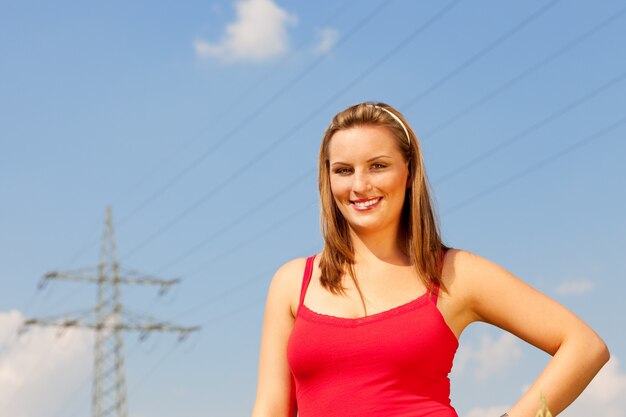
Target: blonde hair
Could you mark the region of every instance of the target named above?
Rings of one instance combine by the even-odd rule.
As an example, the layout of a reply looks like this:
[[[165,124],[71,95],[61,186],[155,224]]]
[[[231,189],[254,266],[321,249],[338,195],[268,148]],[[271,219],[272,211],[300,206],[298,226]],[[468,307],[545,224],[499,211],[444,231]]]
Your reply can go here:
[[[404,117],[395,109],[384,103],[365,102],[349,107],[334,116],[322,139],[318,161],[319,167],[318,176],[321,205],[321,226],[324,244],[320,259],[321,279],[322,286],[334,294],[343,294],[345,290],[342,284],[342,278],[346,273],[350,274],[365,308],[365,303],[354,270],[354,253],[348,224],[340,212],[333,197],[330,182],[330,171],[328,153],[329,144],[334,134],[338,131],[360,126],[383,126],[392,133],[400,150],[408,164],[409,181],[401,216],[401,225],[405,238],[405,251],[420,278],[430,291],[436,283],[445,290],[441,280],[442,253],[446,248],[442,243],[432,203],[418,139]]]

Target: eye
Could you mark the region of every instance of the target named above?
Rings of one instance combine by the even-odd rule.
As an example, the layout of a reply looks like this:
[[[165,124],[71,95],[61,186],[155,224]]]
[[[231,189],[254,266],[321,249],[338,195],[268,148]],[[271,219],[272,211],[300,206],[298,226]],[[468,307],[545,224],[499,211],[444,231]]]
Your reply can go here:
[[[351,173],[352,171],[350,168],[346,167],[339,167],[335,169],[334,168],[333,172],[338,175],[347,175]]]
[[[378,163],[373,163],[371,167],[375,170],[379,170],[383,169],[387,167],[387,165],[383,163],[377,162]]]

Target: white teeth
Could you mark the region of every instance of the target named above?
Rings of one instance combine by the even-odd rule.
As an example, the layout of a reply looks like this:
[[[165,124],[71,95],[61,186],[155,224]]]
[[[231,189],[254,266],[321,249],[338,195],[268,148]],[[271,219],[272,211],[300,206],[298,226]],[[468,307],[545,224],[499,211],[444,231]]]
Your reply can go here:
[[[358,207],[361,208],[365,208],[373,205],[379,201],[378,197],[377,199],[368,200],[363,202],[354,202],[353,204]]]

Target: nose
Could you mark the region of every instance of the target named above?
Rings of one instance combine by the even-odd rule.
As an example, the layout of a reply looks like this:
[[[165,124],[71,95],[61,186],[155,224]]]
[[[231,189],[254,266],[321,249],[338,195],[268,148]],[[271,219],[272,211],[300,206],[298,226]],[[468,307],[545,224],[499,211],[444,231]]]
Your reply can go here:
[[[358,194],[362,194],[370,190],[372,186],[371,185],[370,178],[369,174],[358,171],[354,173],[353,178],[352,188],[353,192]]]

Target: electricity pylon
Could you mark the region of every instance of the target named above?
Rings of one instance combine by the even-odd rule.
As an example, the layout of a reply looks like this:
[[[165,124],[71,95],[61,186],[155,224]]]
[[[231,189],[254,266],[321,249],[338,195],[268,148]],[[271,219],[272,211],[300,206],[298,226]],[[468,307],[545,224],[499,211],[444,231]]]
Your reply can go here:
[[[148,276],[141,276],[134,273],[131,278],[121,276],[120,266],[116,256],[116,247],[112,220],[111,209],[107,207],[105,227],[102,241],[101,256],[96,276],[87,274],[82,270],[75,272],[48,272],[43,278],[41,285],[50,280],[63,280],[89,282],[98,284],[98,295],[96,307],[76,317],[53,317],[29,319],[24,322],[22,326],[54,326],[63,329],[74,327],[91,329],[95,331],[94,371],[93,380],[92,417],[127,417],[127,404],[122,331],[140,331],[140,337],[145,338],[150,332],[171,332],[178,333],[181,340],[191,332],[199,330],[198,326],[184,327],[157,320],[147,316],[133,314],[122,305],[120,284],[133,285],[159,285],[161,294],[181,280],[163,280]]]

